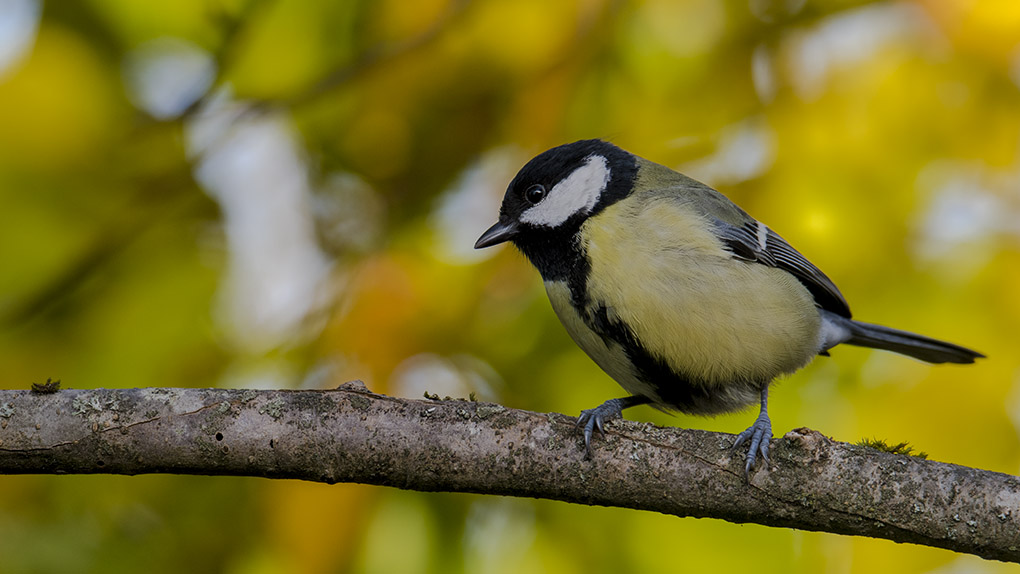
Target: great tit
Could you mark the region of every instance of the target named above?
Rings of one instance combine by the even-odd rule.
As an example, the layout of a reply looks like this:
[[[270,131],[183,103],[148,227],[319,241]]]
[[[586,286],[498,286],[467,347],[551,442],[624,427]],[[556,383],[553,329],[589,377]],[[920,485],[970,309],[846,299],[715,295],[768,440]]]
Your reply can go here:
[[[749,442],[744,474],[750,473],[759,455],[767,464],[772,431],[767,409],[769,385],[777,377],[795,372],[840,343],[893,351],[931,363],[971,363],[984,355],[966,348],[908,332],[852,320],[848,303],[831,280],[781,237],[714,189],[668,168],[636,156],[605,141],[594,139],[562,145],[541,153],[526,164],[508,185],[496,223],[477,240],[475,249],[511,241],[540,272],[552,307],[574,342],[631,395],[582,411],[577,424],[583,428],[586,453],[590,458],[592,433],[633,405],[649,404],[664,410],[703,415],[731,412],[760,401],[760,412],[753,425],[738,435],[733,448]]]

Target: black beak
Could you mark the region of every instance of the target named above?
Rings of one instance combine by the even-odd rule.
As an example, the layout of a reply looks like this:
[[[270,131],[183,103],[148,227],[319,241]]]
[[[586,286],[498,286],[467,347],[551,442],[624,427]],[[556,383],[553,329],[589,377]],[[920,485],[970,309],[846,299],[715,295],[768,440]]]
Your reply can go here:
[[[499,244],[511,239],[516,235],[518,230],[515,223],[508,223],[498,222],[485,231],[482,235],[475,243],[474,248],[479,249]]]

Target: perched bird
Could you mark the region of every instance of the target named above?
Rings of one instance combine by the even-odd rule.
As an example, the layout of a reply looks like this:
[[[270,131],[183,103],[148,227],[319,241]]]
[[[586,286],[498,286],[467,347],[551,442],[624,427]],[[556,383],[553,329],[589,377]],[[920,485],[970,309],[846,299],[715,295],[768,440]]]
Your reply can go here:
[[[853,320],[846,300],[831,280],[781,237],[709,186],[600,140],[584,140],[552,148],[529,161],[510,182],[501,206],[498,221],[477,240],[475,249],[511,241],[541,273],[551,305],[573,340],[631,395],[583,411],[579,419],[589,457],[593,431],[634,405],[650,404],[664,410],[703,415],[730,412],[760,402],[760,413],[752,426],[738,435],[733,448],[749,442],[744,474],[751,472],[759,455],[767,462],[772,431],[767,406],[769,384],[778,376],[793,373],[840,343],[893,351],[931,363],[971,363],[984,355],[963,347],[903,331]]]

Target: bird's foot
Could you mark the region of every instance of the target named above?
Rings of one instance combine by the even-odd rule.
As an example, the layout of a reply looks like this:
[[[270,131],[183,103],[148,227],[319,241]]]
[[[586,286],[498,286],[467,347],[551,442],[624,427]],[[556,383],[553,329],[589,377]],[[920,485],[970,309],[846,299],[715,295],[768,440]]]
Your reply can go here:
[[[770,419],[766,411],[762,411],[752,425],[738,435],[732,448],[736,449],[746,442],[750,440],[745,466],[745,479],[749,478],[750,471],[755,465],[759,454],[766,464],[770,464],[769,453],[770,440],[772,436],[772,428]]]
[[[574,427],[583,427],[584,440],[586,453],[585,458],[592,459],[591,439],[595,430],[605,437],[604,424],[614,419],[622,417],[622,410],[631,406],[648,402],[644,399],[636,397],[627,397],[608,400],[595,408],[583,410]]]

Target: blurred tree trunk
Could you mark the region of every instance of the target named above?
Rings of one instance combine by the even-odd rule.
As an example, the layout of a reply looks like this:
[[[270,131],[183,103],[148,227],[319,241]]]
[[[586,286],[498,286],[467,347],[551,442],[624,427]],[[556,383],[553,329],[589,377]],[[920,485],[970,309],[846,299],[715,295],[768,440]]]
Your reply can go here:
[[[486,493],[658,511],[664,513],[865,536],[939,547],[1004,561],[1020,562],[1020,479],[1008,475],[887,453],[829,440],[817,432],[799,428],[774,442],[772,468],[759,468],[745,483],[740,455],[731,450],[733,435],[617,421],[608,426],[606,438],[599,440],[593,460],[585,460],[573,417],[509,409],[495,404],[456,400],[409,400],[370,393],[357,381],[327,391],[272,391],[172,388],[69,390],[52,392],[0,391],[0,473],[101,473],[124,474],[164,473],[250,476],[383,485],[412,490]]]

